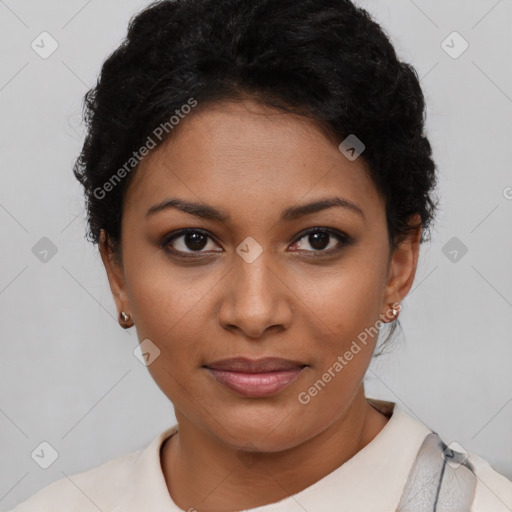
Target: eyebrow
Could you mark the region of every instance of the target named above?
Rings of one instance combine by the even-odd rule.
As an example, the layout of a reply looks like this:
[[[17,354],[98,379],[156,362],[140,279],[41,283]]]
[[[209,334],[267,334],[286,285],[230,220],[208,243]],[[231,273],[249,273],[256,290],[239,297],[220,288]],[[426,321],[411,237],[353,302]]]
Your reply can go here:
[[[220,222],[224,222],[230,219],[230,215],[226,212],[213,207],[208,204],[186,201],[175,198],[165,200],[158,204],[151,206],[147,211],[145,217],[149,217],[159,212],[169,209],[177,209],[195,216],[202,218]],[[282,212],[281,219],[287,221],[294,220],[304,216],[334,207],[340,207],[353,212],[365,219],[365,215],[362,209],[355,203],[346,199],[338,197],[332,197],[315,201],[304,205],[294,206],[287,208]]]

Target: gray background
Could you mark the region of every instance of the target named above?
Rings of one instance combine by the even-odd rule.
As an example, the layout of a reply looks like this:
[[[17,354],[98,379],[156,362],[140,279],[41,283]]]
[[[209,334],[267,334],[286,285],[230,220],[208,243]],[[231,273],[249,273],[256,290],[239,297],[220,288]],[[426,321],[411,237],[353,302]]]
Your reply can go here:
[[[82,190],[70,171],[82,144],[81,98],[95,80],[104,59],[123,39],[129,18],[149,2],[130,0],[45,0],[0,0],[0,106],[1,110],[0,147],[1,156],[0,225],[2,240],[0,276],[1,355],[0,362],[0,509],[5,511],[56,479],[79,472],[147,444],[160,431],[175,422],[172,405],[154,383],[145,367],[132,355],[137,343],[135,330],[125,331],[119,327],[105,272],[95,248],[86,241]],[[373,364],[367,376],[367,395],[398,402],[412,415],[440,433],[447,443],[454,441],[488,460],[498,470],[512,479],[512,342],[512,173],[511,169],[512,77],[509,52],[512,47],[512,1],[376,0],[357,2],[374,14],[389,34],[400,57],[416,66],[428,103],[428,129],[440,175],[441,205],[431,244],[422,247],[417,277],[400,316],[404,332],[395,342],[396,350]],[[60,453],[56,462],[45,471],[32,460],[31,453],[44,440]],[[45,60],[30,47],[43,30],[49,32],[60,46]],[[470,44],[467,50],[455,59],[447,54],[441,43],[455,30]],[[58,250],[43,263],[32,250],[46,236]],[[456,53],[462,46],[453,36],[447,42]]]

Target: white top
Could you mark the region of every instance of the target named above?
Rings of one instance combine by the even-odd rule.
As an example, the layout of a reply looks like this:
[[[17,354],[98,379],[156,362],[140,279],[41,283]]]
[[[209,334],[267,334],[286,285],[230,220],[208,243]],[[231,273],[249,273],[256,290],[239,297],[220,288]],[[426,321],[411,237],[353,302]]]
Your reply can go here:
[[[315,483],[296,494],[274,503],[251,509],[251,512],[330,512],[334,510],[358,510],[372,512],[395,512],[399,502],[410,471],[423,440],[432,431],[409,415],[395,403],[368,398],[371,404],[391,417],[385,426],[370,443],[339,467]],[[146,447],[103,463],[86,471],[62,478],[43,488],[10,512],[119,512],[183,512],[173,501],[168,491],[161,466],[160,449],[164,441],[178,430],[175,425],[158,434]],[[471,512],[512,512],[512,482],[497,472],[485,461],[476,455],[470,453],[468,459],[472,463],[477,479],[476,489]]]

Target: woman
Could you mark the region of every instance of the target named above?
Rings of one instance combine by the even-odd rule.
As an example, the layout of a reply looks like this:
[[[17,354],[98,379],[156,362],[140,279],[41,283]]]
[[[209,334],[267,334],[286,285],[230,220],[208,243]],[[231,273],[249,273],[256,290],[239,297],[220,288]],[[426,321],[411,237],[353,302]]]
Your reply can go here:
[[[438,435],[394,404],[366,397],[363,383],[382,325],[389,322],[393,333],[403,300],[412,287],[421,243],[426,241],[435,210],[435,166],[424,130],[424,99],[415,70],[398,59],[386,35],[366,12],[346,0],[224,0],[164,0],[148,7],[131,21],[127,39],[104,63],[98,83],[86,96],[87,139],[73,171],[86,190],[90,240],[98,245],[123,328],[135,327],[140,341],[140,358],[175,408],[177,423],[158,435],[147,447],[51,484],[17,507],[15,511],[228,511],[251,510],[264,512],[353,510],[370,511],[504,511],[512,508],[512,483],[477,456],[445,444]]]

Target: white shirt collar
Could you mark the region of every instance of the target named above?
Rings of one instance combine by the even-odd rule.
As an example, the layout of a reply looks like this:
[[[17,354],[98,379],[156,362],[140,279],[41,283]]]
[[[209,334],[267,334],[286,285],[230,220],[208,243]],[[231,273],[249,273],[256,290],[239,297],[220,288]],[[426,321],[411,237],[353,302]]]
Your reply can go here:
[[[251,509],[251,512],[303,512],[308,509],[317,512],[331,512],[334,506],[346,510],[372,510],[372,512],[388,512],[397,508],[410,470],[425,436],[431,433],[430,429],[410,416],[395,403],[367,398],[371,404],[388,415],[392,413],[388,422],[375,438],[355,455],[339,467],[315,483],[298,493],[275,503]],[[128,491],[117,506],[109,512],[139,512],[144,509],[154,512],[183,512],[174,502],[169,494],[161,466],[160,449],[165,440],[177,431],[178,426],[175,425],[158,434],[145,449],[141,450],[135,461],[128,485]]]

